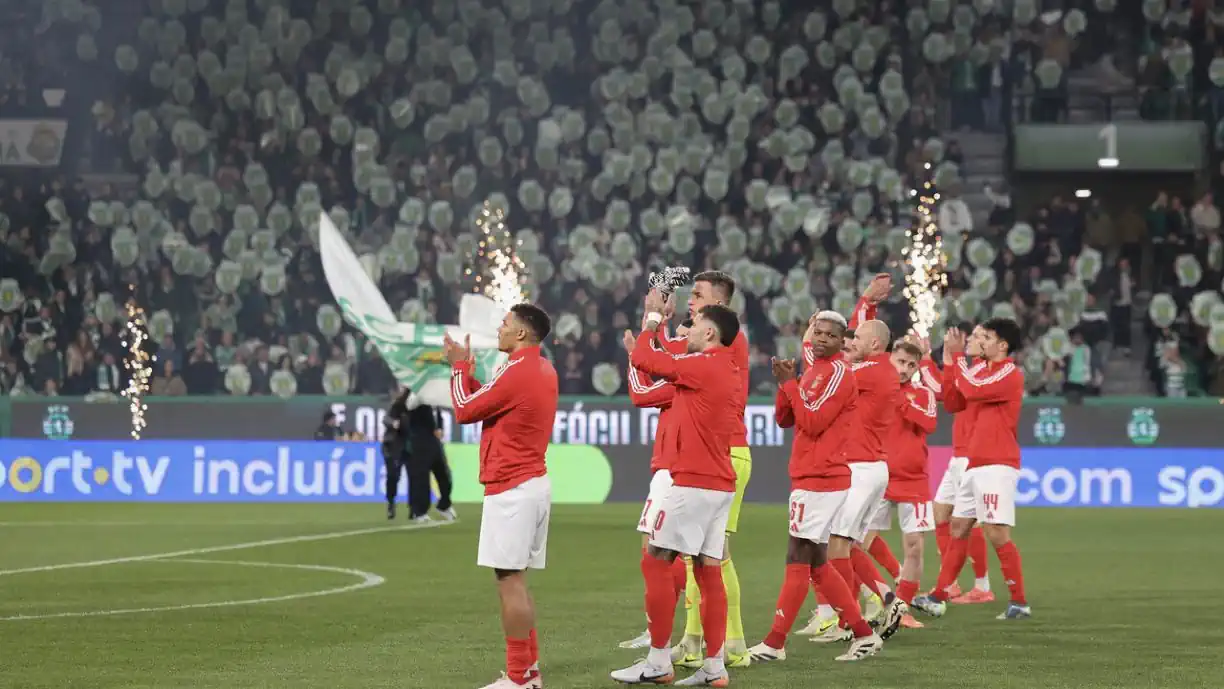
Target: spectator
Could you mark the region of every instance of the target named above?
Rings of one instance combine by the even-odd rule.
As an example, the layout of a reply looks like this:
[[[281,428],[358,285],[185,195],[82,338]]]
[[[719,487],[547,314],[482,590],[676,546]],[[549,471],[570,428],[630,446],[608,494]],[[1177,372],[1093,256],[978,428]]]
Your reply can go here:
[[[1071,351],[1063,365],[1066,371],[1064,390],[1068,398],[1074,401],[1078,401],[1089,394],[1093,384],[1093,359],[1092,350],[1085,340],[1082,332],[1074,329],[1071,334],[1072,345]]]
[[[182,396],[188,394],[188,388],[183,378],[178,373],[172,360],[165,360],[158,375],[153,378],[150,387],[152,396]]]
[[[1111,306],[1109,320],[1115,346],[1126,356],[1130,356],[1131,344],[1132,311],[1135,282],[1131,272],[1130,261],[1125,258],[1120,258],[1106,280],[1107,289],[1111,292]]]

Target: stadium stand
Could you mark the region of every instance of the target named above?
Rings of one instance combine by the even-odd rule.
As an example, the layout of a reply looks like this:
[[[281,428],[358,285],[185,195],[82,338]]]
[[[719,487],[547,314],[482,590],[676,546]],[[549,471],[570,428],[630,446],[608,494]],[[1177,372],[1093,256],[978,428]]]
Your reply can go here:
[[[55,75],[68,90],[79,135],[63,137],[64,169],[38,179],[10,174],[0,193],[4,244],[0,257],[0,392],[109,395],[122,386],[120,330],[129,297],[148,309],[151,335],[159,348],[157,393],[250,394],[383,393],[394,384],[386,368],[332,307],[314,243],[318,211],[329,211],[403,320],[453,322],[475,241],[471,210],[490,198],[507,209],[538,300],[553,314],[563,393],[622,393],[618,331],[635,323],[645,272],[670,263],[728,270],[743,287],[735,302],[754,344],[754,386],[769,387],[768,354],[796,352],[802,321],[820,304],[848,312],[860,288],[877,271],[902,276],[901,250],[912,214],[909,190],[929,177],[944,194],[940,218],[949,259],[948,322],[1015,314],[1034,344],[1025,360],[1033,393],[1060,392],[1064,382],[1099,389],[1108,343],[1123,346],[1117,323],[1131,287],[1109,295],[1080,285],[1085,275],[1116,286],[1126,279],[1109,247],[1093,245],[1093,210],[1060,200],[1029,216],[1014,209],[998,149],[1020,89],[1036,87],[1031,116],[1056,119],[1075,106],[1062,71],[1098,61],[1116,24],[1104,1],[1049,22],[1034,0],[1016,0],[1008,17],[995,4],[936,0],[923,7],[838,0],[819,11],[804,3],[551,0],[412,4],[395,0],[297,2],[200,0],[104,3],[58,0],[24,20],[51,50],[5,50],[6,84]],[[908,308],[899,295],[881,310],[896,332],[908,328]],[[1089,381],[1082,376],[1080,338],[1093,352]]]

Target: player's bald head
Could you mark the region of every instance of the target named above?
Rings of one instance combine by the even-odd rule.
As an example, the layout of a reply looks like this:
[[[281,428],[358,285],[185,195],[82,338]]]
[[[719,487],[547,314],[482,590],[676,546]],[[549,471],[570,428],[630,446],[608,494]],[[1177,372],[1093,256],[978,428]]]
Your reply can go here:
[[[889,327],[881,320],[871,320],[860,324],[855,330],[855,338],[863,350],[860,354],[867,355],[886,351],[891,338]]]

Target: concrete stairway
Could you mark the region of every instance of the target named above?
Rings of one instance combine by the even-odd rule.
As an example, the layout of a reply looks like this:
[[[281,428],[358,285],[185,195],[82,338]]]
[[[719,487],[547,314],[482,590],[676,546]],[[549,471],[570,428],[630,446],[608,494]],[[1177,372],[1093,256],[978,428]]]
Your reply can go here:
[[[1006,135],[1001,133],[947,131],[942,135],[945,141],[954,140],[958,141],[964,154],[963,177],[960,196],[969,208],[973,218],[975,232],[984,232],[987,227],[987,221],[993,205],[983,190],[987,185],[999,190],[1007,176],[1005,153],[1006,149]]]

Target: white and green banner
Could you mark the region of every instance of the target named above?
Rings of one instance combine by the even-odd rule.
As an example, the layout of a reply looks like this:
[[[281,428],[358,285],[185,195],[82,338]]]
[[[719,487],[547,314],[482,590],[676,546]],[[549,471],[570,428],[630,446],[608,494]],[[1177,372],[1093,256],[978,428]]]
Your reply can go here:
[[[487,381],[503,356],[496,348],[496,331],[506,311],[492,300],[477,294],[465,294],[460,301],[459,325],[436,325],[399,322],[384,298],[340,232],[326,213],[321,213],[319,227],[320,250],[326,280],[347,321],[364,334],[378,349],[400,383],[410,388],[428,405],[451,408],[450,367],[443,355],[442,344],[445,333],[460,342],[469,335],[476,360],[476,376]]]

